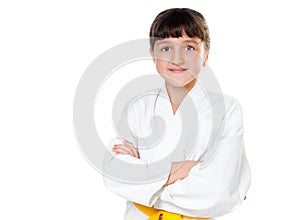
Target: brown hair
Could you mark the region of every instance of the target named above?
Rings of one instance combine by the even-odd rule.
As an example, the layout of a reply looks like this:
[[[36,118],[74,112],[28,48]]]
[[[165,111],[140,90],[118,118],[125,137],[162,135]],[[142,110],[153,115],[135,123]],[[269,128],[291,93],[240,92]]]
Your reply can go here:
[[[205,19],[202,14],[194,10],[187,8],[171,8],[173,9],[168,9],[159,13],[152,23],[150,30],[150,43],[152,50],[154,47],[154,45],[157,40],[166,38],[171,37],[177,37],[175,38],[181,37],[184,32],[190,37],[197,37],[201,39],[201,41],[205,41],[205,50],[209,51],[210,45],[210,40],[208,27]]]

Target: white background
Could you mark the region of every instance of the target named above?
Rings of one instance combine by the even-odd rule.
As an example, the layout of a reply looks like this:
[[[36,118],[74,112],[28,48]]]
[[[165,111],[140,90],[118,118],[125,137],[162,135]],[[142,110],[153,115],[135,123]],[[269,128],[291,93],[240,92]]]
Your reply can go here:
[[[72,107],[77,84],[88,65],[100,54],[111,47],[128,40],[147,37],[151,22],[160,11],[172,7],[190,7],[199,11],[206,17],[211,33],[211,47],[209,63],[222,86],[224,93],[237,97],[243,107],[245,131],[245,145],[252,172],[253,180],[247,199],[237,211],[220,218],[224,220],[247,219],[297,219],[299,203],[299,171],[300,163],[298,152],[299,146],[299,78],[300,71],[299,64],[299,9],[297,1],[263,1],[259,0],[245,1],[232,0],[222,1],[196,0],[108,1],[12,1],[0,2],[0,5],[0,126],[0,219],[10,220],[29,219],[123,219],[125,201],[107,190],[102,183],[102,176],[90,166],[81,153],[74,134],[72,120]]]

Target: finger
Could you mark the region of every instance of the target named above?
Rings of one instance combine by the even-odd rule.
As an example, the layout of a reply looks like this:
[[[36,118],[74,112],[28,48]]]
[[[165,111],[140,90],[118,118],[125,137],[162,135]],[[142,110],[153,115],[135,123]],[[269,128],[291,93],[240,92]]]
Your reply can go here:
[[[131,153],[134,157],[135,156],[134,147],[131,145],[130,145],[125,142],[124,145],[122,145],[123,148],[127,148]]]
[[[126,151],[127,153],[128,154],[129,154],[134,157],[136,157],[136,153],[134,152],[134,148],[129,146],[124,145],[120,145],[114,148],[121,149],[123,150],[121,151]]]
[[[124,142],[123,142],[125,146],[128,146],[132,151],[135,156],[135,157],[139,158],[139,154],[137,149],[132,143],[125,140]]]
[[[121,144],[115,144],[112,150],[112,151],[116,153],[129,154],[131,155],[132,154],[130,149],[128,147]]]
[[[131,142],[127,140],[124,140],[123,143],[129,144],[129,145],[133,146],[135,145]]]
[[[126,147],[121,146],[123,145],[119,145],[113,148],[113,152],[115,152],[117,154],[124,154],[133,156],[132,152],[131,151],[131,150]]]
[[[137,149],[135,148],[134,147],[133,151],[136,158],[139,158],[139,153]]]
[[[126,153],[132,155],[134,157],[139,158],[139,154],[137,149],[129,142],[127,141],[122,142],[125,144],[121,145],[123,144],[116,144],[113,146],[117,147],[121,147],[124,151],[126,147],[127,148],[129,149],[126,149],[127,152],[130,151],[129,153]]]
[[[132,149],[133,147],[134,149],[134,146],[129,144],[125,142],[121,143],[123,144],[115,144],[114,147],[124,146]]]
[[[130,154],[131,153],[122,149],[117,149],[115,152],[115,154],[119,154],[133,156]]]
[[[125,146],[122,144],[118,144],[114,145],[114,146],[112,150],[114,151],[118,151],[118,150],[122,149],[122,152],[126,151],[127,153],[128,155],[128,153],[131,154],[131,149],[130,151],[129,147]]]

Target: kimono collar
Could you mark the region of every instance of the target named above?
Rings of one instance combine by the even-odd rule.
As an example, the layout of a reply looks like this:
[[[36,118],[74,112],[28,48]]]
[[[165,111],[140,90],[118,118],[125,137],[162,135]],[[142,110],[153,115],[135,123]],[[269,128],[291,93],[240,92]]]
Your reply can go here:
[[[208,97],[206,92],[204,88],[198,80],[193,87],[188,93],[186,96],[189,96],[193,101],[197,109],[198,112],[199,110],[201,105],[200,105],[204,100],[208,101]],[[170,101],[168,93],[166,86],[165,84],[160,91],[159,95],[163,97],[162,98],[166,99],[169,101]],[[186,99],[186,98],[187,97],[183,98]]]

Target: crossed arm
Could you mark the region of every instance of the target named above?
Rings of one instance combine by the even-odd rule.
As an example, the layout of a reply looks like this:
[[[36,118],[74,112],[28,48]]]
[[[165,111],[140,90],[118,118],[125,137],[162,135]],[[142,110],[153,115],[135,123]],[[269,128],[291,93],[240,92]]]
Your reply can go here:
[[[243,201],[251,182],[251,175],[243,144],[243,132],[242,113],[239,103],[234,100],[226,100],[226,114],[222,119],[225,125],[224,130],[212,147],[216,147],[217,151],[210,151],[201,158],[206,163],[210,165],[201,167],[198,161],[189,161],[175,162],[171,164],[171,169],[168,177],[161,180],[143,184],[134,184],[115,181],[109,178],[104,178],[105,184],[110,190],[121,196],[129,201],[133,201],[148,206],[153,206],[158,209],[180,212],[188,216],[202,216],[217,217],[227,213],[235,209]],[[129,155],[133,159],[140,158],[139,153],[135,146],[126,140],[124,143],[113,145],[112,151],[117,154]],[[135,140],[133,135],[128,134],[125,126],[125,131],[121,136],[130,140]],[[162,188],[163,184],[168,187]],[[129,120],[133,123],[135,120]],[[113,162],[113,159],[108,161]]]
[[[186,178],[192,168],[193,167],[199,163],[199,161],[195,161],[187,160],[188,161],[174,162],[173,162],[171,166],[171,170],[167,181],[165,184],[165,186],[169,185],[179,180]],[[115,144],[112,150],[114,153],[119,154],[129,155],[133,157],[139,158],[139,153],[137,149],[133,144],[128,141],[124,140],[123,144]]]

